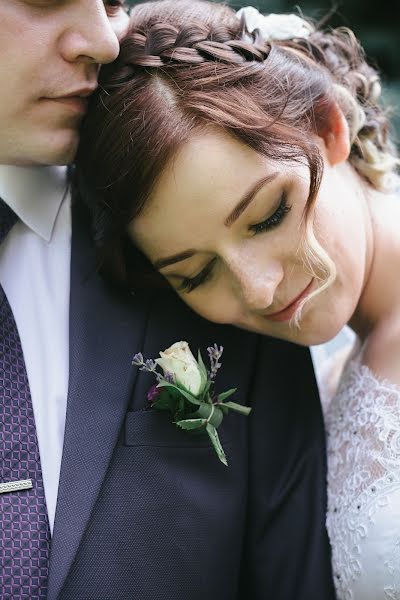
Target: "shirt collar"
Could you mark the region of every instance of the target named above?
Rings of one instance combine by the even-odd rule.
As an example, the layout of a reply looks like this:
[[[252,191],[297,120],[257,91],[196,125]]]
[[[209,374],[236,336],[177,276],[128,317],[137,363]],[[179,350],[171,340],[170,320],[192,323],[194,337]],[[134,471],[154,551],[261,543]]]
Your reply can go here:
[[[48,243],[51,239],[56,219],[67,189],[66,182],[66,167],[23,167],[11,165],[0,165],[0,196],[28,227]]]

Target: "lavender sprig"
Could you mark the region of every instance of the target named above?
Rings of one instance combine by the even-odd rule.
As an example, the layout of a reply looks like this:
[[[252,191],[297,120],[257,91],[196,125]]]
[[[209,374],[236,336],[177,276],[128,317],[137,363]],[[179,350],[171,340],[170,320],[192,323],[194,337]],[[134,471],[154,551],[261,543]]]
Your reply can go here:
[[[164,379],[162,375],[157,371],[157,363],[152,359],[144,360],[142,353],[137,353],[132,360],[132,364],[139,367],[139,370],[146,372],[153,373],[155,376],[158,382],[162,381]]]
[[[224,348],[222,346],[218,348],[217,344],[215,342],[214,346],[207,347],[207,352],[209,357],[210,363],[210,379],[213,380],[216,376],[219,369],[221,368],[222,364],[220,361],[220,359],[223,353]]]
[[[139,370],[146,372],[153,373],[156,377],[158,382],[165,381],[171,383],[175,383],[173,374],[168,372],[163,375],[157,371],[157,364],[155,360],[151,359],[144,360],[142,353],[137,353],[132,360],[132,364],[139,367]]]

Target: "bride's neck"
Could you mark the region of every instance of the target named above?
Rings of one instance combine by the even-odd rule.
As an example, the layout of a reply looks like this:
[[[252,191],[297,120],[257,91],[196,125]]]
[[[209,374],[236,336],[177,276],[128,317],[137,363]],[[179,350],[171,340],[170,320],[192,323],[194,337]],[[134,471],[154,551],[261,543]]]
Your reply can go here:
[[[367,200],[371,229],[369,235],[368,254],[363,289],[355,312],[349,323],[359,337],[363,341],[373,332],[396,320],[400,321],[400,198],[395,196],[374,191],[367,191]]]

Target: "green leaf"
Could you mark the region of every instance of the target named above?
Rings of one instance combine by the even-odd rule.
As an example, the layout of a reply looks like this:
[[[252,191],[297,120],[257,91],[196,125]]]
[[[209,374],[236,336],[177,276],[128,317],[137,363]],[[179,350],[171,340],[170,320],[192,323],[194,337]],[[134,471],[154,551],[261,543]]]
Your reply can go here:
[[[184,389],[181,388],[176,385],[166,381],[161,381],[157,386],[157,387],[162,388],[172,389],[180,393],[180,395],[187,399],[190,403],[194,404],[199,405],[201,404],[201,400],[198,399]]]
[[[253,408],[249,407],[236,403],[232,402],[227,402],[223,404],[223,406],[240,413],[241,414],[247,416],[249,415],[252,409]]]
[[[220,402],[224,402],[225,400],[226,399],[232,395],[237,391],[237,388],[232,388],[234,389],[231,389],[218,395],[218,401]]]
[[[176,425],[182,429],[187,430],[192,430],[201,428],[205,426],[206,424],[206,420],[204,419],[185,419],[187,420],[183,420],[176,422]]]
[[[179,405],[179,406],[178,410],[182,412],[183,414],[185,411],[185,398],[182,396],[180,396],[178,401]]]
[[[208,394],[209,391],[211,387],[214,383],[213,381],[208,380],[202,393],[202,397],[205,398]]]
[[[225,466],[229,466],[228,465],[227,459],[221,444],[219,438],[216,428],[209,424],[205,427],[219,459]]]
[[[186,412],[178,409],[177,411],[176,409],[174,416],[174,420],[175,422],[180,421],[186,418]]]
[[[202,397],[203,395],[207,385],[208,379],[208,375],[200,350],[198,352],[198,363],[201,380],[201,387]]]

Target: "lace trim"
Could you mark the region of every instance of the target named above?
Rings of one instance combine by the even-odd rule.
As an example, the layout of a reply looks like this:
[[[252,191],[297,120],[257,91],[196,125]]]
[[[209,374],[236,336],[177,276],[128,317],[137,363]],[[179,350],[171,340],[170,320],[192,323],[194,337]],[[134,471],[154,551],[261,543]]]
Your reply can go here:
[[[337,393],[327,409],[326,416],[328,460],[328,505],[327,526],[332,545],[333,567],[336,587],[339,600],[354,600],[352,588],[363,572],[362,543],[367,537],[377,511],[388,504],[390,494],[400,488],[400,387],[375,375],[368,367],[360,363],[361,352],[357,358],[352,359],[345,368]],[[392,586],[395,554],[385,562],[388,584],[381,592],[381,597],[400,600],[400,587]],[[400,545],[400,537],[395,541],[393,553]]]
[[[385,586],[384,590],[385,596],[390,600],[400,600],[400,572],[399,567],[400,545],[400,537],[395,539],[388,551],[388,556],[385,562],[385,566],[387,570],[393,579],[393,584]]]

